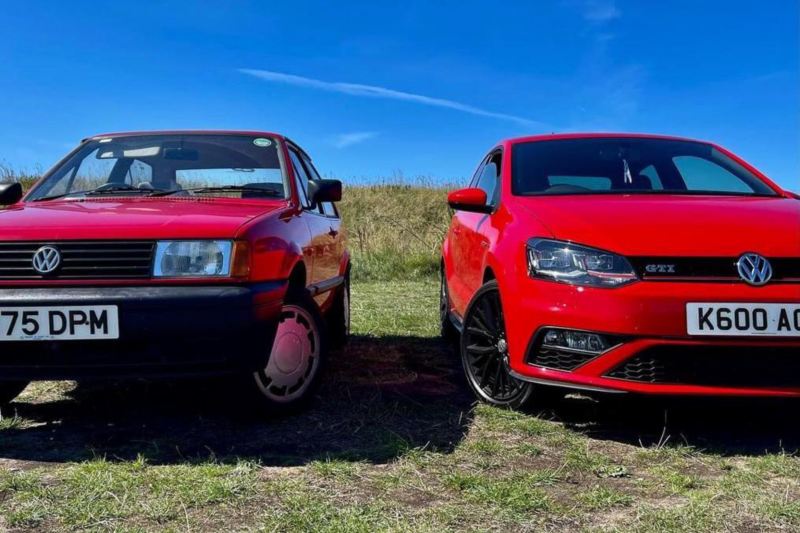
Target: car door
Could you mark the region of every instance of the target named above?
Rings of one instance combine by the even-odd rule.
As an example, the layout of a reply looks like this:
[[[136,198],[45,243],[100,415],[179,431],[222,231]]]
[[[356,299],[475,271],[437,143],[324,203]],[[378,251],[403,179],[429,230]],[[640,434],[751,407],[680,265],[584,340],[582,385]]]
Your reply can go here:
[[[307,192],[309,180],[313,176],[307,163],[308,159],[298,148],[290,145],[289,150],[291,162],[299,181],[298,185],[301,190],[301,199],[303,203],[303,216],[311,234],[310,249],[313,267],[308,277],[309,285],[324,289],[332,283],[338,275],[339,264],[336,260],[335,241],[340,229],[338,215],[335,219],[324,214],[320,205],[312,206]],[[326,293],[316,298],[320,305],[327,299],[328,294]]]
[[[455,214],[452,228],[453,238],[451,245],[453,280],[449,288],[452,303],[457,312],[463,316],[465,309],[473,295],[483,283],[483,273],[484,259],[488,250],[489,241],[484,230],[492,214],[459,211]],[[502,155],[501,151],[494,151],[487,156],[474,176],[470,186],[482,189],[487,195],[487,205],[496,206],[499,200],[501,163]]]
[[[314,214],[320,218],[317,222],[321,224],[321,230],[325,232],[322,238],[322,249],[319,258],[323,281],[330,281],[336,279],[341,273],[341,268],[345,247],[344,237],[342,233],[341,220],[335,205],[330,202],[323,202],[318,205]],[[301,153],[303,162],[311,179],[322,179],[308,157]]]
[[[315,285],[320,280],[320,275],[318,272],[317,257],[320,253],[320,239],[319,234],[321,227],[317,222],[316,218],[313,214],[308,197],[308,175],[303,165],[298,151],[290,145],[288,149],[290,162],[294,173],[298,196],[302,211],[300,216],[305,223],[310,233],[310,240],[303,248],[303,252],[306,264],[307,276],[307,285]]]

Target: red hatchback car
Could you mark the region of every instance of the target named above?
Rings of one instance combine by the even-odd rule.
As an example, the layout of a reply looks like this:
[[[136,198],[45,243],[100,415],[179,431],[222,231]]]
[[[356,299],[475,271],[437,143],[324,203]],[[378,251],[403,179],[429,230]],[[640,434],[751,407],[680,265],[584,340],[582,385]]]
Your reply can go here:
[[[238,390],[247,391],[259,406],[288,408],[302,403],[317,385],[328,345],[345,341],[349,326],[349,262],[334,201],[341,200],[341,182],[321,179],[305,152],[283,136],[261,132],[200,132],[109,133],[87,139],[43,177],[23,199],[20,184],[3,184],[0,192],[0,242],[0,402],[9,402],[32,380],[232,374],[241,380]]]
[[[536,383],[593,391],[693,395],[800,396],[800,202],[743,160],[714,144],[684,139],[641,135],[575,134],[520,138],[501,142],[483,159],[468,188],[451,192],[449,202],[455,213],[443,246],[441,310],[443,332],[460,332],[460,352],[468,382],[480,398],[494,404],[520,406],[532,395]]]

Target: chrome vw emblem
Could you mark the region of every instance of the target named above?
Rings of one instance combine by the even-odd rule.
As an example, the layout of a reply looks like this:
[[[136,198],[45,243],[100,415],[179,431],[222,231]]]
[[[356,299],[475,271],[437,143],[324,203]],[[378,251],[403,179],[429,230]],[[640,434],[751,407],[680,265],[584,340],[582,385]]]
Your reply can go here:
[[[749,284],[756,286],[764,285],[772,279],[773,272],[771,264],[766,258],[754,253],[746,253],[739,258],[736,264],[740,278]]]
[[[49,274],[55,271],[61,264],[61,254],[59,250],[52,246],[44,246],[35,251],[32,261],[32,264],[35,271],[41,274]]]

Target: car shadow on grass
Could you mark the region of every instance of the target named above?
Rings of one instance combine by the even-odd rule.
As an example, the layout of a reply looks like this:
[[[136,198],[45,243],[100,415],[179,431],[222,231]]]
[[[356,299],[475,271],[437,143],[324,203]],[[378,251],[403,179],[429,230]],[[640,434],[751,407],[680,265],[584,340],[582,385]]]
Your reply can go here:
[[[6,412],[0,436],[0,458],[44,462],[79,461],[98,457],[121,461],[143,457],[154,465],[214,459],[225,463],[251,459],[266,465],[301,465],[315,460],[334,459],[386,463],[412,448],[422,447],[445,452],[452,451],[465,436],[471,420],[473,399],[461,385],[460,370],[451,351],[437,338],[354,336],[345,350],[331,354],[325,382],[309,407],[299,413],[263,419],[248,411],[248,406],[228,399],[216,380],[199,380],[180,382],[86,383],[45,402],[29,393],[11,405],[12,413]]]
[[[593,439],[614,441],[642,447],[667,446],[689,446],[712,454],[756,456],[773,453],[797,453],[800,449],[800,399],[730,398],[689,398],[647,397],[631,395],[597,395],[569,394],[561,397],[551,395],[530,407],[529,414],[559,421],[574,431],[580,432]]]

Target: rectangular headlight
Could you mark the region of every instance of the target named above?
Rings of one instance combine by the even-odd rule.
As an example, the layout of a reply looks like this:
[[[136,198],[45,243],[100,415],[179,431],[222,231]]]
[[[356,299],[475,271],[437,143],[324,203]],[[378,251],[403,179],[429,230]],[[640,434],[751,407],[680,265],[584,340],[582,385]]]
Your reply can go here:
[[[546,239],[530,239],[526,248],[529,274],[533,277],[543,278],[575,285],[606,287],[614,287],[637,280],[635,271],[626,258],[616,254],[566,242]]]
[[[153,270],[154,277],[230,277],[233,251],[233,242],[228,240],[200,240],[196,241],[177,240],[173,241],[157,241]]]

